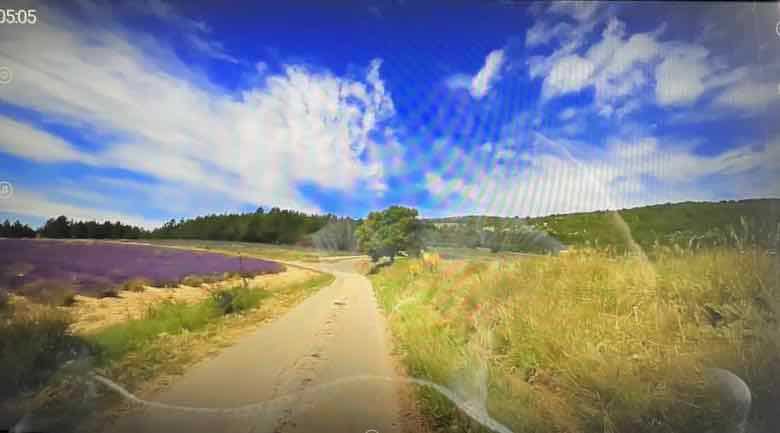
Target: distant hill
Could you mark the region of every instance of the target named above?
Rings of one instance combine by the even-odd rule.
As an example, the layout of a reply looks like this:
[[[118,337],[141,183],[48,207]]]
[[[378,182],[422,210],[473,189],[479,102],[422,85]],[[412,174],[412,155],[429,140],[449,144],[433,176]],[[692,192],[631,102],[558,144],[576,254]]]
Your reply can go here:
[[[467,216],[429,219],[425,221],[446,230],[459,226],[480,226],[490,229],[510,224],[527,225],[543,232],[567,245],[588,245],[611,246],[623,250],[627,245],[627,237],[620,221],[624,221],[634,241],[645,248],[656,243],[668,245],[677,244],[681,246],[696,245],[730,244],[747,242],[776,247],[780,236],[780,199],[752,199],[738,201],[669,203],[614,211],[603,211],[555,215],[533,218],[510,218],[487,216]]]

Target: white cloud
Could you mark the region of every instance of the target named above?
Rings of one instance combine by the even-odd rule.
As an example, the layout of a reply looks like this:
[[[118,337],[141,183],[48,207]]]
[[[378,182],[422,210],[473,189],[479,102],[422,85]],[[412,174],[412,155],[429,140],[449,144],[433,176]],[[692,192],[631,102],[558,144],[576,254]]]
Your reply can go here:
[[[232,63],[240,63],[237,58],[229,54],[222,44],[218,41],[210,39],[211,34],[211,30],[204,22],[192,19],[179,14],[171,5],[161,0],[146,0],[130,4],[139,13],[152,15],[178,30],[184,37],[191,47],[203,54],[211,58]]]
[[[751,81],[736,82],[733,86],[726,89],[715,98],[715,104],[721,107],[737,109],[749,112],[755,112],[765,109],[772,104],[780,101],[780,89],[776,83]]]
[[[212,58],[232,63],[239,63],[239,60],[235,57],[227,53],[223,45],[217,42],[209,40],[203,37],[196,35],[190,35],[188,39],[190,43],[195,49]]]
[[[476,99],[481,99],[488,93],[493,85],[500,75],[501,68],[505,59],[504,50],[498,49],[492,51],[486,56],[484,64],[480,70],[472,77],[465,74],[455,74],[447,78],[446,82],[447,86],[453,89],[468,89],[471,95]]]
[[[669,55],[656,67],[655,74],[656,84],[655,93],[657,102],[661,105],[686,105],[695,102],[706,90],[706,81],[713,72],[707,60],[709,53],[705,48],[693,46],[677,50]]]
[[[559,113],[559,119],[564,121],[572,119],[577,113],[576,109],[572,107],[568,107]]]
[[[531,48],[546,44],[558,40],[565,40],[572,31],[573,29],[572,25],[565,22],[560,22],[553,24],[543,20],[537,20],[526,32],[526,36],[525,43],[527,47]]]
[[[560,95],[578,91],[589,85],[594,71],[594,65],[588,60],[576,55],[570,55],[559,60],[552,68],[544,81],[542,95],[544,100]]]
[[[509,166],[498,164],[493,160],[472,160],[462,163],[467,169],[456,176],[446,176],[430,171],[426,176],[428,192],[449,204],[451,213],[473,213],[509,216],[539,216],[548,214],[623,208],[670,201],[721,199],[720,192],[700,187],[700,182],[713,176],[731,180],[748,178],[756,170],[775,174],[780,164],[780,136],[762,150],[754,150],[754,146],[744,146],[711,156],[698,155],[688,146],[672,143],[662,145],[658,137],[644,136],[623,140],[611,139],[605,151],[588,150],[582,158],[570,153],[575,149],[583,150],[583,143],[572,144],[560,139],[553,140],[538,134],[531,148],[523,154],[520,162]]]
[[[232,200],[311,210],[317,208],[299,194],[298,185],[304,182],[342,191],[365,187],[378,191],[385,190],[383,162],[372,158],[367,149],[395,141],[391,132],[381,125],[394,114],[393,102],[379,74],[381,60],[372,61],[364,77],[339,77],[327,72],[315,72],[303,66],[287,65],[279,75],[264,74],[263,84],[246,89],[239,95],[229,95],[178,60],[173,50],[164,44],[139,35],[107,19],[84,25],[46,7],[45,16],[33,29],[0,28],[0,62],[14,70],[13,86],[4,86],[0,101],[38,112],[50,122],[64,123],[85,130],[121,138],[101,142],[96,149],[82,150],[32,126],[5,122],[0,125],[0,150],[36,160],[71,160],[129,169],[169,182],[179,182],[225,194]]]
[[[589,49],[587,56],[600,70],[594,78],[594,84],[597,93],[596,98],[599,103],[610,103],[621,102],[622,97],[635,96],[637,91],[649,81],[643,66],[657,59],[661,52],[661,47],[651,34],[647,33],[636,34],[626,39],[622,37],[622,23],[614,26],[610,25],[604,33],[602,41]]]
[[[54,162],[81,162],[91,164],[95,162],[94,158],[81,152],[70,144],[60,138],[35,128],[0,115],[0,151],[23,158],[45,163]]]
[[[599,41],[591,46],[583,55],[574,54],[577,45],[568,44],[564,45],[547,57],[532,60],[530,72],[532,77],[544,77],[543,88],[543,99],[549,99],[569,93],[576,92],[591,86],[595,87],[595,104],[602,115],[611,115],[628,102],[627,97],[634,96],[649,80],[648,75],[643,66],[657,59],[661,52],[661,46],[655,39],[655,35],[650,33],[641,33],[626,37],[625,24],[613,17],[607,24]],[[619,112],[624,115],[632,109],[624,109]],[[580,39],[585,39],[583,34]]]
[[[619,159],[638,159],[646,157],[656,152],[658,148],[657,139],[650,137],[646,137],[635,141],[618,141],[611,144],[612,153]]]
[[[471,83],[471,92],[472,96],[478,99],[484,97],[488,92],[498,76],[500,72],[500,69],[504,61],[504,54],[503,50],[494,50],[489,53],[485,59],[485,63],[478,73],[474,77]]]
[[[774,102],[776,90],[770,92],[771,80],[757,76],[760,69],[750,65],[730,68],[722,58],[712,55],[708,49],[701,45],[673,40],[661,41],[665,28],[663,24],[652,32],[629,34],[625,23],[615,17],[609,18],[599,39],[582,53],[582,45],[589,39],[588,35],[605,18],[605,14],[597,14],[585,10],[578,16],[576,25],[560,25],[549,19],[541,18],[526,32],[526,45],[531,47],[559,40],[558,46],[547,56],[532,56],[528,62],[530,78],[543,78],[542,97],[546,100],[592,87],[595,91],[594,106],[599,115],[620,119],[642,108],[645,103],[654,102],[662,106],[689,106],[700,101],[709,92],[723,89],[714,102],[714,108],[730,108],[749,114],[758,112]],[[556,4],[548,8],[550,12],[560,13],[564,10],[575,10],[573,4]],[[650,96],[646,89],[652,89],[654,96]],[[574,12],[566,14],[575,18]]]
[[[548,9],[548,13],[553,13],[567,15],[578,21],[587,21],[593,17],[601,5],[601,3],[597,1],[571,1],[568,0],[564,1],[553,1]]]

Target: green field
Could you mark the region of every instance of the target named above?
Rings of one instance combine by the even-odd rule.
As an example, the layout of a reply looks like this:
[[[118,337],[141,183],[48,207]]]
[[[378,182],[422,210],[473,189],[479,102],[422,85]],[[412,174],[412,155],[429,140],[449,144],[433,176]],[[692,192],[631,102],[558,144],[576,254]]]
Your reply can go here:
[[[199,240],[177,239],[145,239],[138,242],[142,242],[156,245],[194,249],[201,249],[232,254],[241,254],[263,258],[290,261],[306,261],[317,262],[320,258],[329,257],[349,256],[358,254],[352,251],[340,251],[326,250],[288,245],[280,245],[246,242]]]

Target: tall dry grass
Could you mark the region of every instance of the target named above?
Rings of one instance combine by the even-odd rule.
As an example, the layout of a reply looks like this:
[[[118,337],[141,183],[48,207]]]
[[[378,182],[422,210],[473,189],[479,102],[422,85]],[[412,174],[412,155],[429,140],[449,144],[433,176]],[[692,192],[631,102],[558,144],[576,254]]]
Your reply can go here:
[[[758,431],[780,423],[774,407],[780,396],[780,353],[777,317],[780,306],[777,259],[758,250],[659,248],[651,253],[652,261],[638,256],[620,256],[592,249],[575,250],[564,256],[482,262],[442,261],[435,268],[414,260],[400,262],[372,277],[377,295],[387,315],[409,373],[448,386],[475,404],[485,404],[490,414],[517,432],[727,432],[731,414],[704,379],[706,367],[726,368],[743,378],[754,393],[750,424]],[[448,401],[431,389],[419,389],[426,414],[434,427],[470,431],[476,429]]]

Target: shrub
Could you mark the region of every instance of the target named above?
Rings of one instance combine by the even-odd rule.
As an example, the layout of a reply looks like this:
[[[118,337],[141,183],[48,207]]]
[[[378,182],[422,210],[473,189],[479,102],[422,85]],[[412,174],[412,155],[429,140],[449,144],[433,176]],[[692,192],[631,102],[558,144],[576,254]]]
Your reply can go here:
[[[218,310],[225,314],[239,313],[256,307],[264,299],[270,296],[268,292],[262,289],[252,289],[244,287],[236,287],[218,291],[211,296]]]
[[[190,275],[182,279],[182,284],[187,286],[196,287],[200,286],[205,283],[212,282],[213,279],[209,279],[202,276]]]
[[[98,292],[97,296],[102,299],[105,298],[118,298],[119,296],[119,292],[117,289],[113,288],[108,288],[102,290]]]
[[[152,285],[152,281],[145,278],[140,277],[136,277],[129,280],[124,283],[122,287],[125,290],[133,292],[143,292],[147,286]]]
[[[10,308],[10,296],[8,292],[4,289],[0,289],[0,311],[4,311]]]
[[[73,286],[69,281],[57,280],[40,280],[26,284],[22,287],[21,292],[24,296],[37,303],[52,306],[72,306],[75,302],[76,291]]]
[[[40,387],[65,362],[83,351],[87,346],[83,341],[69,334],[67,330],[71,322],[67,314],[52,307],[20,309],[0,322],[0,384],[0,400]]]

